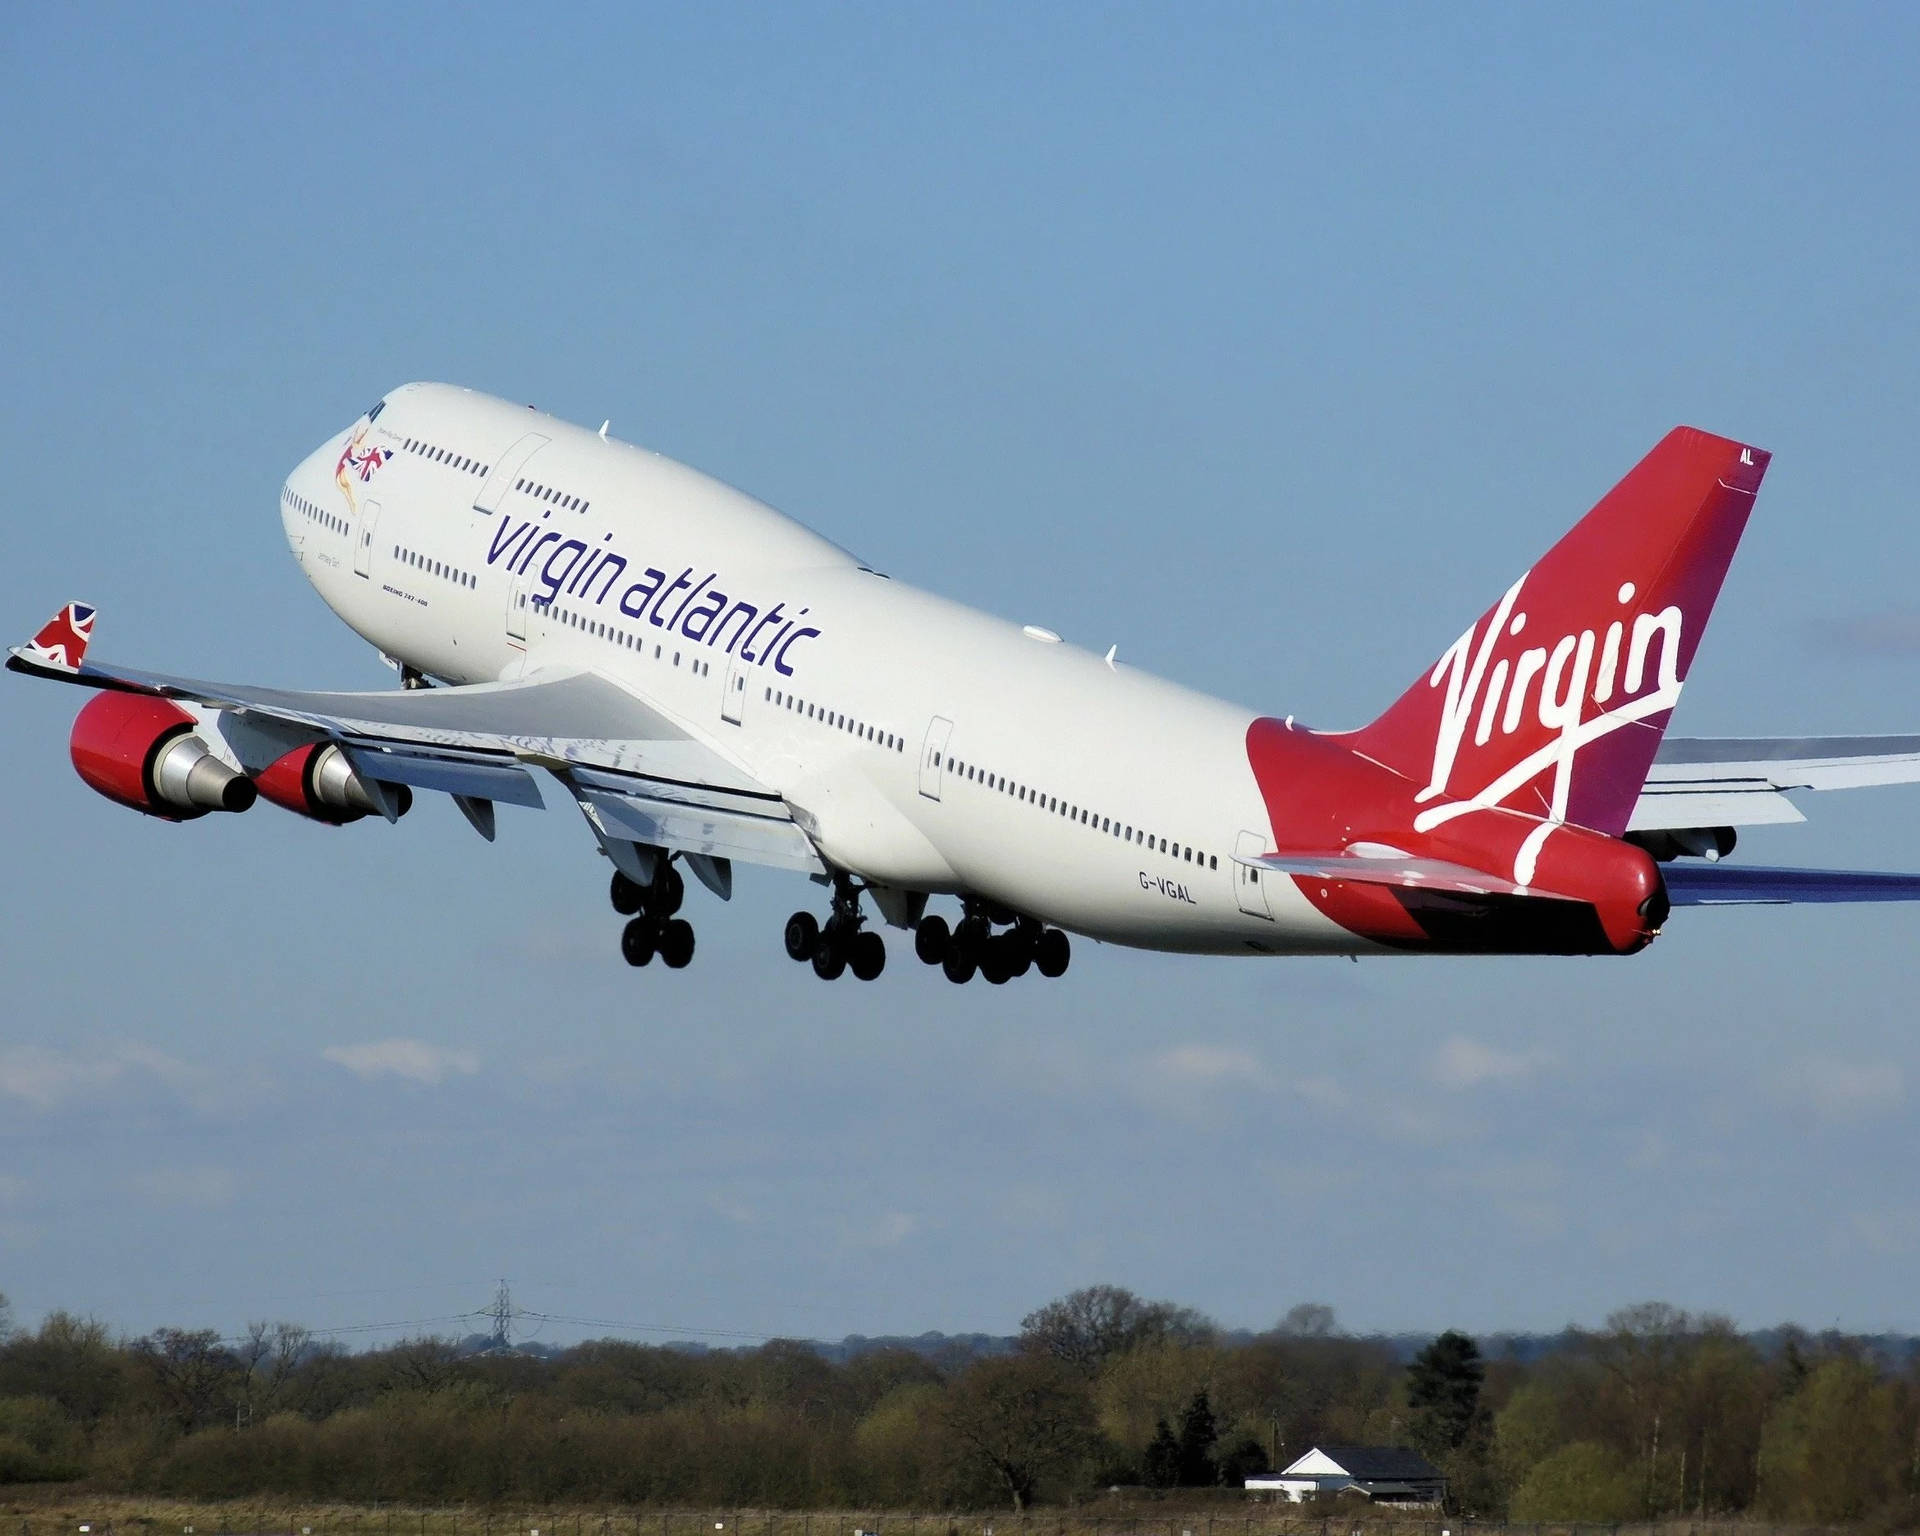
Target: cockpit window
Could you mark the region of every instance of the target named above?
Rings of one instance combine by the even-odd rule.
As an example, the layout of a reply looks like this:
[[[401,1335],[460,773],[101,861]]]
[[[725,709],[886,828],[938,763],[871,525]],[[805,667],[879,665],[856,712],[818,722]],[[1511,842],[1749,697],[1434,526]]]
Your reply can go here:
[[[378,418],[384,409],[387,402],[383,399],[367,412],[367,418],[370,423]]]

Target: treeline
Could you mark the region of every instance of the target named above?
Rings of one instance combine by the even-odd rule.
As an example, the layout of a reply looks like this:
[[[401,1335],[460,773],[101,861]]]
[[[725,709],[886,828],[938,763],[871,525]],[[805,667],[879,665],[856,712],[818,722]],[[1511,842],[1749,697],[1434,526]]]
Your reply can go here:
[[[1298,1306],[1269,1334],[1225,1335],[1198,1312],[1103,1285],[1074,1293],[1030,1314],[1011,1352],[934,1354],[882,1346],[832,1360],[802,1341],[710,1353],[603,1340],[542,1356],[478,1352],[436,1337],[355,1353],[287,1324],[256,1324],[238,1339],[176,1328],[122,1340],[94,1321],[55,1312],[31,1332],[0,1329],[0,1483],[80,1479],[101,1491],[185,1497],[546,1505],[565,1503],[714,1507],[957,1509],[1078,1500],[1115,1485],[1225,1490],[1320,1443],[1415,1446],[1447,1474],[1453,1511],[1490,1518],[1610,1521],[1751,1514],[1791,1522],[1875,1521],[1894,1529],[1920,1518],[1920,1363],[1841,1335],[1743,1335],[1725,1320],[1642,1304],[1526,1355],[1447,1332],[1408,1360],[1387,1341],[1342,1335],[1326,1307]]]

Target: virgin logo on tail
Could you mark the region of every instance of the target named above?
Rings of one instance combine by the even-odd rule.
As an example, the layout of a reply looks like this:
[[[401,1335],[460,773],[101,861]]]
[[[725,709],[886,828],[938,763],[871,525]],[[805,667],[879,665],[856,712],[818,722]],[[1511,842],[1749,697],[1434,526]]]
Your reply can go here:
[[[1416,814],[1415,831],[1426,831],[1471,810],[1498,804],[1550,768],[1554,776],[1548,815],[1554,821],[1565,820],[1576,758],[1581,748],[1619,729],[1675,707],[1682,685],[1678,672],[1684,619],[1680,607],[1670,604],[1656,613],[1625,611],[1599,635],[1589,628],[1494,659],[1504,640],[1517,640],[1527,632],[1528,614],[1517,606],[1530,571],[1509,588],[1484,626],[1472,626],[1439,658],[1428,679],[1430,688],[1446,688],[1434,743],[1431,778],[1415,799],[1424,803],[1446,794],[1449,801]],[[1477,789],[1450,789],[1456,762],[1470,730],[1475,747],[1518,735],[1521,746],[1544,730],[1548,738]],[[1618,588],[1617,603],[1627,611],[1637,592],[1629,581]]]

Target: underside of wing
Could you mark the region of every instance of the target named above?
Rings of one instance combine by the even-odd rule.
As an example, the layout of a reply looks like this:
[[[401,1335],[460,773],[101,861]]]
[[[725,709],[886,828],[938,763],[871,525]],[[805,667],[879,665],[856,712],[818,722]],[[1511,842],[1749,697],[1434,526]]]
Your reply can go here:
[[[620,864],[623,844],[819,872],[825,867],[780,795],[604,674],[583,671],[549,672],[510,682],[372,692],[308,692],[212,682],[85,660],[83,645],[48,645],[43,634],[10,654],[8,668],[90,688],[143,695],[193,707],[244,770],[258,773],[286,752],[320,740],[333,744],[363,780],[448,793],[482,834],[491,837],[495,802],[541,808],[544,803],[530,767],[548,770],[574,798],[602,843]],[[391,819],[396,807],[375,787],[372,799]]]
[[[1676,862],[1662,869],[1673,906],[1866,903],[1920,900],[1920,874],[1786,868]]]
[[[1665,738],[1629,821],[1629,832],[1790,823],[1806,819],[1789,794],[1920,782],[1920,735],[1807,738]]]

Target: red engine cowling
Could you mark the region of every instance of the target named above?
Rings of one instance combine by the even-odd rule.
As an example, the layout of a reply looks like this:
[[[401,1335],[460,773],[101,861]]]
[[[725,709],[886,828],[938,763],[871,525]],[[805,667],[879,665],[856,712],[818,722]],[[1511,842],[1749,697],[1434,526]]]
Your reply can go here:
[[[70,756],[80,777],[101,795],[146,814],[177,821],[196,818],[211,811],[243,812],[255,802],[256,790],[250,779],[223,764],[193,732],[194,719],[168,700],[146,695],[102,691],[78,713],[70,738]]]
[[[255,781],[261,795],[281,807],[320,822],[337,825],[349,823],[381,810],[374,794],[336,744],[323,742],[307,744],[285,754],[258,775]],[[411,792],[404,784],[385,787],[399,815],[404,815],[411,806]]]

